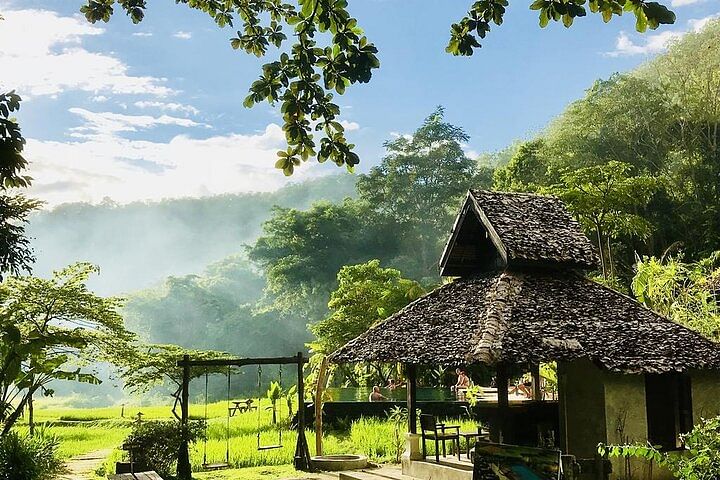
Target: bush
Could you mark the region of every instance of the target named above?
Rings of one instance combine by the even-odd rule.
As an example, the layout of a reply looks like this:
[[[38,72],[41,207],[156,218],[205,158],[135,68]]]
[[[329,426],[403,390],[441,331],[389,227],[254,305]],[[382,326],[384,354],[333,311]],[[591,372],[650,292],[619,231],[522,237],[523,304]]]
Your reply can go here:
[[[203,421],[190,422],[187,428],[183,429],[177,421],[149,421],[134,425],[132,431],[123,444],[123,449],[129,450],[131,461],[138,465],[143,466],[155,471],[164,478],[172,478],[175,474],[178,455],[179,450],[184,439],[191,443],[204,438],[205,425]]]
[[[720,416],[708,420],[704,420],[690,432],[679,436],[684,448],[683,454],[679,455],[673,452],[662,452],[652,445],[599,445],[598,450],[601,455],[607,454],[616,457],[629,457],[642,458],[653,461],[667,468],[675,478],[682,480],[717,480],[720,469]]]
[[[59,442],[55,437],[46,434],[42,430],[34,436],[25,435],[12,431],[0,437],[0,480],[44,480],[53,478],[63,470],[63,465],[57,454]]]

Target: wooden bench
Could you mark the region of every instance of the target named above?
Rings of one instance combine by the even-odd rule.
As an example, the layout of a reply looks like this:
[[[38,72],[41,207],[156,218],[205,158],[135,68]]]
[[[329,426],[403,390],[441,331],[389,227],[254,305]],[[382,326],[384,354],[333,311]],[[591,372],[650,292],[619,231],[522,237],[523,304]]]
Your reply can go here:
[[[107,480],[163,480],[161,476],[152,470],[147,472],[127,473],[122,474],[110,475]]]

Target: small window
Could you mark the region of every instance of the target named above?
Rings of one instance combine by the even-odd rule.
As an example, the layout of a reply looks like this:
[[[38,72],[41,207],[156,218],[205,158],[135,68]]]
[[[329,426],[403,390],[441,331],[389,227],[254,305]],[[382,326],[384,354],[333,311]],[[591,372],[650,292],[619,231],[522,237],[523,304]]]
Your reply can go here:
[[[646,408],[647,412],[648,440],[654,445],[658,445],[667,450],[679,448],[678,438],[680,434],[689,432],[693,426],[691,384],[689,376],[681,374],[667,374],[655,375],[647,374],[645,378]]]

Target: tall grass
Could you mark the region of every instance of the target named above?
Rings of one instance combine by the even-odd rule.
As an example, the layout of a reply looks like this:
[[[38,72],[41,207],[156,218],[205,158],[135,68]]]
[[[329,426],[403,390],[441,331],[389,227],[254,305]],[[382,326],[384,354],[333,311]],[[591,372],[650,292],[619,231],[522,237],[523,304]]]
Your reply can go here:
[[[130,431],[130,426],[118,423],[90,422],[73,426],[57,425],[47,422],[38,428],[45,428],[47,432],[58,438],[60,442],[58,454],[61,459],[65,459],[95,451],[113,449],[120,445]],[[25,426],[20,426],[17,430],[21,433],[27,433],[29,429]]]
[[[286,428],[289,422],[287,406],[283,400],[281,416],[277,425],[273,426],[269,400],[263,399],[258,402],[259,410],[238,414],[228,419],[226,402],[215,402],[207,406],[207,442],[201,441],[191,447],[191,463],[194,471],[201,471],[204,463],[220,463],[226,461],[226,446],[229,446],[229,465],[234,468],[280,466],[292,464],[298,432]],[[150,407],[125,407],[125,418],[120,418],[120,409],[116,407],[89,409],[69,409],[39,410],[35,417],[46,422],[50,430],[61,439],[61,455],[65,458],[97,450],[118,448],[131,429],[133,418],[139,411],[143,413],[143,421],[173,418],[170,406],[154,406]],[[345,429],[326,431],[323,438],[324,454],[354,453],[367,455],[370,460],[381,463],[396,462],[398,448],[402,449],[404,445],[396,443],[395,424],[391,420],[372,418],[362,418],[351,423]],[[260,451],[257,448],[257,431],[261,433],[261,443],[265,445],[278,443],[278,430],[282,430],[282,448]],[[126,453],[116,449],[105,464],[106,471],[114,470],[114,462],[126,458]],[[446,424],[461,425],[463,430],[475,430],[476,424],[468,420],[449,419]],[[193,405],[190,410],[190,417],[196,419],[205,418],[205,405]],[[306,431],[311,454],[314,454],[314,432]],[[428,444],[429,453],[433,453],[433,446]]]

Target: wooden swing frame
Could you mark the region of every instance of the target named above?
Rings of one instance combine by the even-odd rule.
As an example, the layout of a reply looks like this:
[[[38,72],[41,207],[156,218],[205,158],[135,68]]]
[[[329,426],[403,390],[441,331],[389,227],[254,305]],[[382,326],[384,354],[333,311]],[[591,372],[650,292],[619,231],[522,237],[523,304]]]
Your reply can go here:
[[[311,467],[310,455],[305,433],[306,424],[304,402],[304,377],[303,372],[304,366],[309,360],[303,356],[302,352],[298,352],[296,356],[286,357],[265,357],[226,359],[192,360],[187,354],[176,364],[183,369],[182,383],[180,391],[181,416],[180,420],[183,428],[187,428],[189,421],[189,388],[192,367],[239,367],[251,365],[284,365],[293,364],[297,366],[297,388],[298,406],[297,415],[298,423],[297,430],[298,434],[293,464],[297,470],[310,471]],[[189,459],[188,441],[184,441],[178,456],[178,476],[180,480],[190,480],[191,470]],[[260,447],[259,450],[269,450],[278,446],[270,446],[271,448]]]

